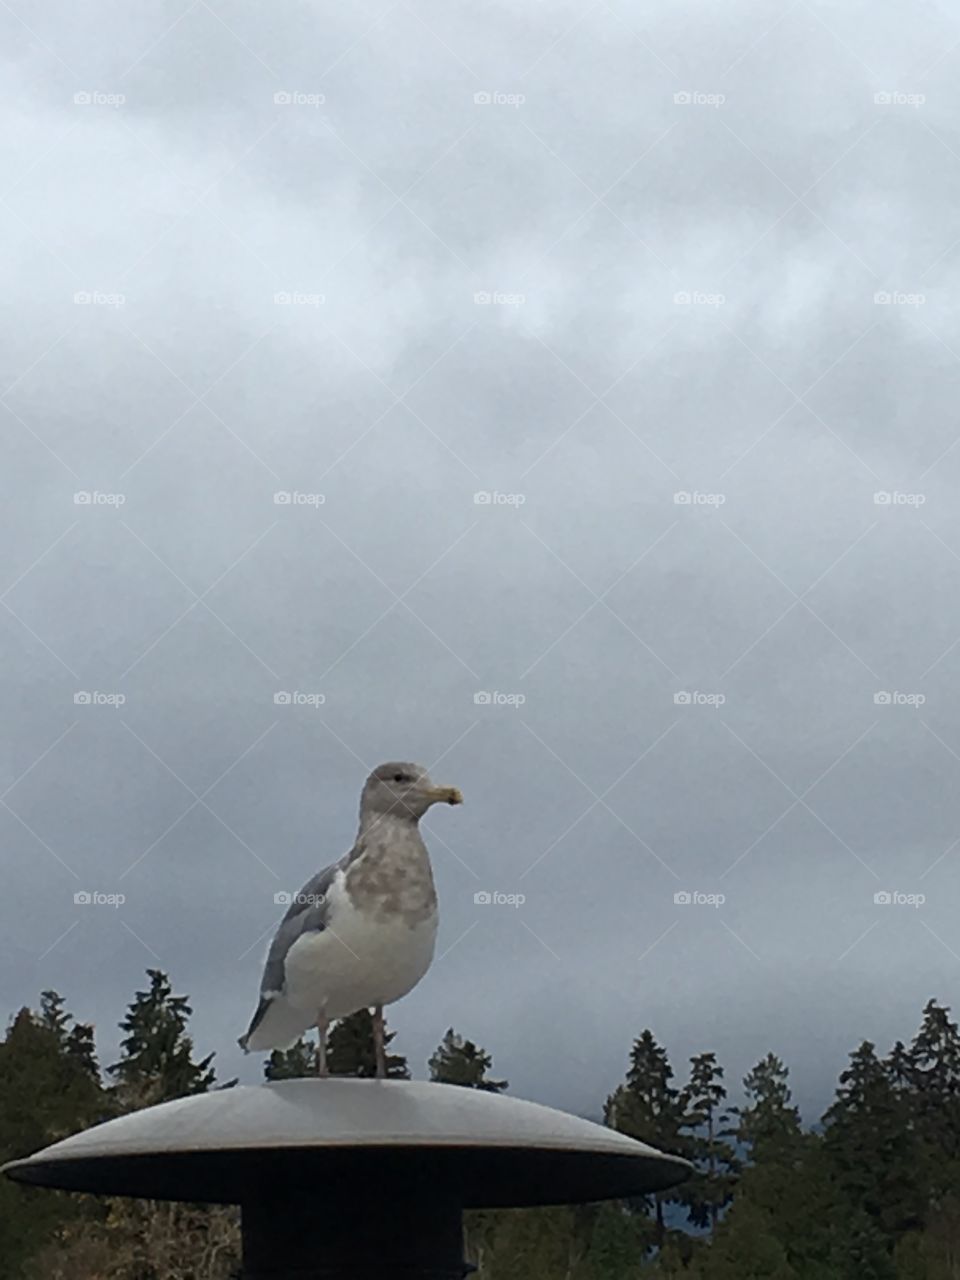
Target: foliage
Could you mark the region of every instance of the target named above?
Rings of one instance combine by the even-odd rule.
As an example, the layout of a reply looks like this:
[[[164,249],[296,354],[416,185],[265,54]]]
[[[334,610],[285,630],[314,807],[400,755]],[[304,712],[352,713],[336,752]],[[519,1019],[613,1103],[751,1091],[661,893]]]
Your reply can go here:
[[[666,1050],[646,1028],[633,1041],[624,1078],[605,1100],[605,1123],[691,1161],[697,1171],[686,1184],[654,1196],[592,1206],[470,1212],[466,1221],[466,1246],[482,1280],[677,1280],[960,1280],[960,1033],[947,1008],[930,999],[912,1041],[898,1041],[883,1059],[869,1040],[854,1048],[819,1127],[805,1130],[791,1096],[788,1067],[770,1052],[745,1075],[738,1105],[729,1105],[722,1067],[712,1051],[693,1055],[684,1082],[676,1081]],[[120,1058],[101,1075],[91,1026],[74,1019],[57,991],[43,991],[36,1011],[23,1007],[12,1019],[0,1047],[0,1160],[14,1159],[115,1114],[216,1087],[211,1054],[196,1059],[189,1027],[192,1009],[160,970],[148,970],[148,988],[136,992],[124,1016]],[[239,1232],[235,1210],[223,1207],[70,1196],[0,1180],[0,1274],[4,1280],[233,1280],[239,1269]],[[492,1055],[450,1028],[427,1064],[432,1080],[496,1093],[508,1083],[491,1077]],[[372,1020],[368,1010],[334,1024],[328,1042],[331,1072],[369,1078],[374,1072]],[[301,1039],[290,1050],[272,1053],[264,1068],[268,1081],[314,1075],[316,1046]],[[405,1057],[389,1054],[390,1076],[410,1078]]]

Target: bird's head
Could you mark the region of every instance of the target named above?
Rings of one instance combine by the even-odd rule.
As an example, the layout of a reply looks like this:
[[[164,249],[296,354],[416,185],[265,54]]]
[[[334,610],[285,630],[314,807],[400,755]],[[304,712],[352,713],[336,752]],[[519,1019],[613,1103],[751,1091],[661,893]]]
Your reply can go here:
[[[361,819],[383,817],[388,815],[418,820],[435,803],[462,804],[462,794],[456,787],[436,786],[423,766],[406,762],[388,762],[378,766],[367,778],[361,797]]]

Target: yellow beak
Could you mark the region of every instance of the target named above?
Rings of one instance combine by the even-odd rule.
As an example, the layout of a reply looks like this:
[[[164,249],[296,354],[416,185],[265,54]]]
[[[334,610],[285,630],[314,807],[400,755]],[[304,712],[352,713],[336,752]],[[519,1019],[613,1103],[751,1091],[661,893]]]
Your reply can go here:
[[[444,802],[452,805],[463,804],[463,796],[459,789],[454,787],[434,787],[427,789],[426,794],[432,802]]]

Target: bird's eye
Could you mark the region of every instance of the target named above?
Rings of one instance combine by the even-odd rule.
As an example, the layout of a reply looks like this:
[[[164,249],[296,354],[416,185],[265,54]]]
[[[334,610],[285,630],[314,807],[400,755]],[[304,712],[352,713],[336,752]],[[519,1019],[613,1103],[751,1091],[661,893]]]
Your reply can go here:
[[[393,776],[393,780],[398,783],[401,783],[407,781],[407,776],[401,773],[398,773]]]

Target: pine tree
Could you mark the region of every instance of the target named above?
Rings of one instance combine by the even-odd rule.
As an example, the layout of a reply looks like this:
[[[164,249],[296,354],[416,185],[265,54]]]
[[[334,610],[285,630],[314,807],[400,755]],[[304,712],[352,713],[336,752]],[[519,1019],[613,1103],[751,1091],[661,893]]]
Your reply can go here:
[[[373,1019],[369,1009],[363,1009],[336,1022],[331,1029],[328,1038],[328,1068],[331,1075],[373,1078],[376,1074],[376,1065],[373,1032]],[[387,1078],[410,1079],[406,1057],[386,1052]],[[385,1031],[385,1050],[395,1037],[395,1033]]]
[[[752,1160],[759,1161],[769,1152],[780,1155],[802,1134],[798,1109],[791,1104],[791,1093],[788,1083],[789,1070],[775,1054],[769,1053],[744,1078],[743,1085],[747,1098],[747,1105],[729,1109],[738,1122],[727,1136],[734,1136],[739,1143],[750,1147]]]
[[[207,1091],[215,1082],[215,1073],[210,1067],[214,1054],[210,1054],[199,1062],[193,1062],[193,1042],[187,1031],[188,1020],[193,1012],[187,997],[173,995],[169,978],[161,970],[149,969],[150,990],[137,992],[120,1027],[128,1034],[121,1043],[121,1059],[106,1069],[117,1082],[120,1104],[132,1109]]]
[[[747,1201],[735,1205],[734,1209],[719,1227],[717,1238],[711,1246],[702,1267],[697,1273],[704,1280],[771,1280],[798,1280],[798,1273],[790,1264],[785,1247],[778,1238],[777,1224],[773,1217],[758,1206]],[[829,1280],[825,1274],[819,1280]]]
[[[956,1167],[960,1159],[960,1036],[957,1025],[948,1017],[950,1010],[931,999],[924,1008],[922,1023],[910,1047],[908,1072],[915,1095],[917,1128],[921,1138],[933,1153],[940,1153],[945,1163],[937,1180],[941,1192],[960,1190],[960,1176]]]
[[[641,1272],[645,1254],[654,1243],[650,1220],[629,1211],[627,1207],[617,1202],[604,1202],[597,1206],[591,1222],[586,1260],[590,1275],[596,1280],[623,1280]]]
[[[679,1195],[688,1208],[688,1219],[695,1225],[715,1233],[720,1211],[730,1203],[740,1163],[732,1144],[719,1135],[723,1119],[722,1109],[727,1095],[723,1082],[723,1068],[718,1064],[714,1053],[708,1052],[691,1057],[690,1079],[680,1094],[679,1102],[682,1114],[679,1127],[682,1134],[685,1130],[684,1153],[697,1167],[698,1175],[679,1190]]]
[[[885,1072],[893,1088],[899,1092],[906,1092],[912,1088],[912,1067],[910,1054],[902,1041],[897,1040],[888,1056],[883,1062]]]
[[[64,1010],[64,998],[53,989],[41,992],[40,1010],[36,1020],[53,1035],[59,1048],[99,1085],[100,1076],[95,1054],[94,1035],[92,1025],[75,1022],[72,1016]]]
[[[0,1163],[22,1157],[84,1128],[102,1118],[104,1107],[100,1081],[68,1053],[70,1016],[64,1012],[62,999],[54,993],[45,993],[38,1015],[23,1007],[14,1018],[0,1047]],[[0,1177],[0,1275],[18,1277],[30,1257],[45,1247],[68,1223],[83,1219],[92,1211],[89,1204],[59,1193],[24,1187]]]
[[[492,1066],[492,1056],[469,1040],[465,1040],[450,1028],[428,1062],[431,1081],[446,1083],[497,1093],[507,1090],[508,1081],[490,1079],[486,1073]]]
[[[646,1028],[632,1046],[626,1079],[605,1102],[604,1121],[609,1126],[667,1152],[680,1153],[683,1146],[680,1130],[682,1115],[678,1091],[671,1083],[673,1073],[666,1052],[658,1043],[650,1030]],[[662,1246],[666,1233],[663,1203],[677,1199],[677,1192],[658,1193],[653,1196],[656,1226],[656,1245]]]
[[[880,1226],[892,1245],[904,1232],[922,1227],[926,1196],[922,1181],[922,1155],[911,1125],[907,1099],[897,1091],[884,1064],[877,1058],[873,1044],[866,1040],[851,1054],[849,1066],[841,1073],[836,1100],[823,1117],[825,1150],[839,1190],[852,1207]]]
[[[54,1037],[59,1047],[65,1047],[69,1027],[70,1017],[64,1010],[64,998],[54,990],[49,989],[41,992],[40,1009],[38,1020],[39,1024],[49,1030]]]
[[[318,1054],[316,1045],[310,1044],[301,1037],[289,1050],[274,1050],[264,1065],[264,1076],[269,1081],[273,1081],[316,1076],[318,1068]]]
[[[100,1084],[100,1073],[95,1051],[94,1030],[91,1024],[76,1023],[68,1032],[66,1044],[66,1055],[95,1082]]]

